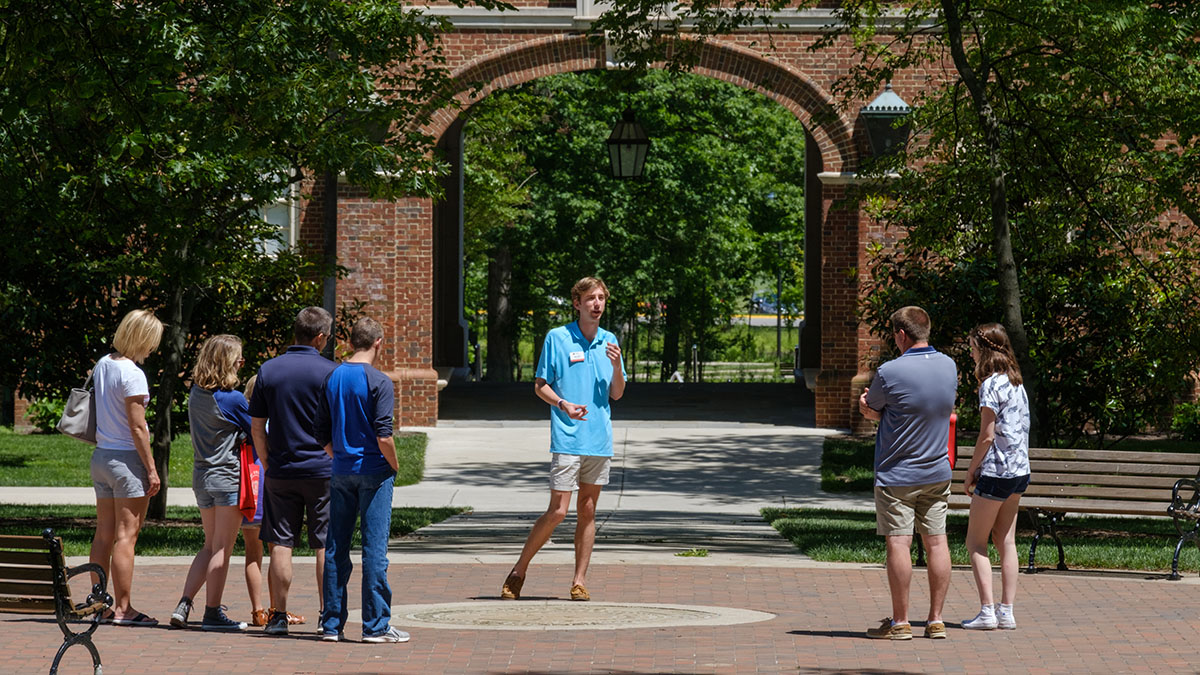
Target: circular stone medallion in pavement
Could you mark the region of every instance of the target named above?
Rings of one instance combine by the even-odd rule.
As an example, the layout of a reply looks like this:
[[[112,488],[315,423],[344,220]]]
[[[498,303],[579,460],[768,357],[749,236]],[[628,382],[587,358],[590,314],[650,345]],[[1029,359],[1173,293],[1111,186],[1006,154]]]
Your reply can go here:
[[[398,606],[392,607],[392,619],[398,626],[455,629],[532,630],[605,630],[686,626],[721,626],[765,621],[774,618],[773,614],[737,608],[661,604],[542,601],[488,601]]]

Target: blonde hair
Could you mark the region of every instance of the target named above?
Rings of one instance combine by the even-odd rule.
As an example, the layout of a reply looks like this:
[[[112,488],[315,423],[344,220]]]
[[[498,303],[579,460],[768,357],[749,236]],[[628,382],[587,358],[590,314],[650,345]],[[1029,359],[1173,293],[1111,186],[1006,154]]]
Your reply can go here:
[[[977,348],[979,355],[974,373],[977,380],[981,383],[988,377],[995,373],[1006,374],[1011,384],[1015,386],[1022,384],[1023,380],[1018,362],[1004,327],[999,322],[979,325],[970,335],[970,343]]]
[[[588,276],[580,279],[574,284],[571,290],[572,303],[581,302],[583,295],[598,287],[603,290],[605,302],[609,299],[610,295],[609,290],[605,283],[599,278]]]
[[[238,337],[226,334],[209,337],[202,345],[193,372],[193,384],[205,389],[232,389],[239,384],[237,373],[242,350],[242,341]]]
[[[253,375],[246,381],[244,389],[244,396],[248,402],[251,398],[256,382],[257,378],[257,374]]]
[[[119,325],[113,339],[113,346],[121,355],[135,362],[141,362],[152,352],[158,348],[163,333],[163,324],[148,310],[139,309],[128,312]]]

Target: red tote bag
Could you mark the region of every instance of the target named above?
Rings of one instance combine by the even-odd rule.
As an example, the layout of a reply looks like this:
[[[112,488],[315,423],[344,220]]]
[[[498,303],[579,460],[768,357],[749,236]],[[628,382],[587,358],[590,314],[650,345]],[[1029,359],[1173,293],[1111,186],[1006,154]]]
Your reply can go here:
[[[257,510],[259,484],[261,467],[256,462],[256,456],[252,445],[246,441],[242,441],[240,447],[240,460],[241,468],[240,473],[238,506],[240,511],[247,520],[254,520]]]

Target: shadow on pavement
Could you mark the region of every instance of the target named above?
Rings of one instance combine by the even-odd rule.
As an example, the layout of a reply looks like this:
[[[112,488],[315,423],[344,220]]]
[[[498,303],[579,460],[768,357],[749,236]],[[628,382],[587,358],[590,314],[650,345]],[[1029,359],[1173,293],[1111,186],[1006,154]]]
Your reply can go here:
[[[618,421],[691,421],[737,423],[753,423],[813,427],[815,418],[813,393],[802,384],[782,383],[637,383],[629,385],[623,398],[613,402],[613,420]],[[478,383],[454,382],[439,393],[439,420],[548,420],[547,406],[534,395],[532,382],[508,383]]]

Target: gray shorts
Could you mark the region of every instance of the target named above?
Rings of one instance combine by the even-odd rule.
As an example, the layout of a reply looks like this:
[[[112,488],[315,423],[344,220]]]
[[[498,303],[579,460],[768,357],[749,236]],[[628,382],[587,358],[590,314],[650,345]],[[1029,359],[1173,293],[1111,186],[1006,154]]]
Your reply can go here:
[[[133,450],[116,450],[97,448],[93,452],[90,464],[90,473],[97,499],[138,498],[146,496],[148,481],[148,472],[137,452]]]
[[[557,453],[552,453],[552,458],[550,470],[550,486],[552,490],[561,491],[575,491],[580,483],[599,485],[608,485],[611,465],[611,457],[605,456],[585,456]]]
[[[237,506],[239,494],[238,490],[231,491],[209,490],[205,488],[193,486],[193,490],[198,507],[203,509],[221,506]]]

